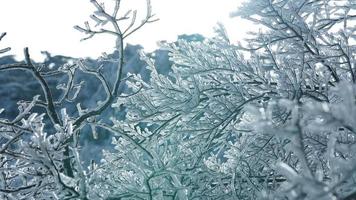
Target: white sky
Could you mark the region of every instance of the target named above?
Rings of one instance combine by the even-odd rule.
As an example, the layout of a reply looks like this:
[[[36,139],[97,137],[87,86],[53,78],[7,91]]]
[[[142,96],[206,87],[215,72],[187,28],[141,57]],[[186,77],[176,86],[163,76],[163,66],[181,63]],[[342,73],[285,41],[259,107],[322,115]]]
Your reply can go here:
[[[97,36],[90,40],[80,42],[80,39],[85,35],[73,29],[73,25],[83,25],[84,21],[90,21],[89,16],[94,9],[93,5],[87,0],[0,0],[0,32],[7,32],[8,34],[0,43],[0,49],[8,46],[12,47],[11,54],[17,55],[18,60],[23,58],[22,52],[24,47],[29,46],[32,57],[36,60],[43,60],[40,51],[46,50],[54,54],[68,55],[76,57],[96,57],[100,56],[102,52],[112,52],[113,48],[113,38],[109,36]],[[132,44],[140,44],[144,46],[147,52],[156,49],[156,42],[162,40],[175,41],[178,35],[183,34],[201,33],[206,36],[212,36],[214,33],[213,28],[217,22],[221,22],[225,25],[233,42],[243,37],[246,30],[246,23],[236,18],[230,18],[229,13],[235,10],[243,0],[151,0],[153,11],[160,20],[148,25],[129,37],[126,41]],[[145,0],[122,0],[122,14],[126,12],[128,8],[138,9],[138,18],[145,16]],[[109,7],[113,0],[106,0],[106,7]]]

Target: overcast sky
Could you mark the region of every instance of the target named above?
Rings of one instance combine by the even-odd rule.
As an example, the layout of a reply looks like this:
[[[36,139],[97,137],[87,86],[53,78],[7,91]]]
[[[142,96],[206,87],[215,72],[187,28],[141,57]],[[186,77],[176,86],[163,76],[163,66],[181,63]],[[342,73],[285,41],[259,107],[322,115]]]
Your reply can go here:
[[[54,54],[68,55],[76,57],[99,57],[103,51],[110,53],[113,49],[113,38],[109,36],[99,36],[87,41],[79,42],[84,35],[73,29],[73,25],[82,25],[84,21],[89,20],[89,16],[94,9],[93,5],[87,0],[0,0],[0,32],[7,32],[8,34],[0,44],[0,48],[11,45],[12,49],[11,53],[18,55],[18,60],[23,58],[22,52],[24,47],[29,46],[32,57],[38,60],[43,59],[39,51],[46,50]],[[221,22],[225,25],[232,40],[235,41],[243,37],[244,32],[248,31],[246,28],[246,24],[237,18],[230,18],[229,13],[236,10],[243,0],[151,0],[153,11],[160,20],[154,23],[147,25],[126,40],[126,42],[143,45],[147,51],[151,51],[155,49],[157,40],[164,40],[173,41],[181,34],[185,34],[200,33],[207,36],[213,36],[213,28],[217,22]],[[122,0],[122,7],[121,14],[129,8],[138,9],[138,17],[145,17],[145,0]],[[113,0],[106,0],[106,7],[109,7]]]

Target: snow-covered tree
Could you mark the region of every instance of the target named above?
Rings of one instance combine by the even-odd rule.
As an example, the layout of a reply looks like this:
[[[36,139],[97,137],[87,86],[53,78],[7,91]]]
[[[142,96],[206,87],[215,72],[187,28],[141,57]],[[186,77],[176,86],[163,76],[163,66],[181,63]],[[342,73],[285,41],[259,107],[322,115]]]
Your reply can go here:
[[[118,13],[121,1],[115,0],[113,8],[108,11],[103,4],[95,0],[90,0],[97,10],[90,17],[95,21],[95,29],[86,21],[84,27],[76,26],[74,28],[86,34],[88,39],[98,34],[109,34],[115,37],[115,49],[118,56],[114,58],[105,55],[99,60],[116,64],[115,73],[107,75],[103,71],[104,64],[99,66],[91,66],[84,60],[79,59],[56,68],[42,64],[36,64],[31,59],[28,48],[24,48],[25,62],[9,63],[0,65],[0,72],[11,70],[20,73],[27,72],[34,77],[40,87],[36,96],[29,100],[25,99],[18,102],[18,115],[14,118],[0,116],[0,199],[91,199],[88,194],[92,191],[90,186],[92,173],[83,164],[83,160],[80,155],[81,148],[79,144],[81,135],[90,128],[95,139],[100,130],[93,123],[99,121],[103,123],[109,121],[102,116],[105,111],[109,109],[116,98],[120,96],[120,91],[123,87],[126,79],[130,79],[123,74],[124,58],[124,39],[132,34],[146,24],[154,21],[149,0],[147,0],[147,14],[141,22],[137,22],[136,11],[129,11],[125,14]],[[78,74],[91,76],[91,79],[96,79],[100,85],[101,90],[107,95],[103,97],[97,97],[95,91],[92,95],[92,99],[98,99],[96,104],[88,107],[77,101],[79,93],[84,92],[80,89],[85,88],[86,80],[78,80]],[[53,95],[59,91],[54,91],[53,85],[49,85],[49,79],[53,80],[57,77],[62,77],[56,82],[60,82],[56,89],[62,91],[61,95]],[[74,112],[67,112],[70,104],[77,108]],[[11,48],[2,48],[0,53],[8,52]],[[122,25],[122,21],[130,21],[126,26]],[[4,38],[5,34],[1,34],[0,39]],[[63,79],[66,74],[67,78]]]
[[[136,12],[129,12],[122,17],[117,16],[121,0],[115,1],[114,13],[109,14],[101,3],[91,0],[97,10],[92,17],[100,27],[110,23],[114,29],[94,29],[86,22],[84,27],[75,28],[89,35],[86,40],[98,34],[107,33],[115,36],[118,58],[100,58],[118,63],[116,79],[112,83],[100,72],[101,66],[91,68],[82,59],[53,72],[47,71],[31,62],[27,48],[25,52],[26,62],[0,66],[0,70],[17,69],[31,71],[44,90],[30,102],[19,102],[19,115],[14,119],[1,119],[1,167],[0,191],[3,199],[140,199],[146,200],[237,199],[353,199],[356,195],[356,162],[354,154],[356,150],[356,77],[355,73],[356,53],[356,3],[351,0],[260,0],[248,1],[232,15],[241,17],[256,23],[261,29],[257,32],[252,32],[246,41],[235,44],[230,41],[223,26],[218,24],[214,38],[192,41],[180,40],[175,43],[161,42],[161,48],[169,52],[172,67],[163,73],[156,68],[155,61],[141,50],[140,54],[150,72],[149,80],[138,74],[123,74],[123,40],[146,23],[154,21],[148,0],[147,17],[135,27]],[[45,77],[63,72],[68,73],[69,78],[60,101],[75,96],[78,87],[71,78],[77,69],[90,74],[100,81],[108,96],[94,108],[83,108],[79,103],[77,113],[68,113],[51,95]],[[93,163],[87,168],[83,166],[80,156],[79,135],[88,126],[95,136],[101,129],[112,134],[113,150],[103,150],[103,158],[100,163]],[[112,117],[110,122],[96,117],[111,107],[125,114],[125,119]],[[132,21],[126,30],[121,29],[120,22],[131,17]],[[119,95],[119,88],[124,85],[130,89]],[[34,112],[36,107],[44,108],[44,112]]]
[[[115,191],[107,194],[113,198],[125,197],[141,199],[336,199],[350,199],[355,193],[355,132],[356,125],[355,94],[355,35],[356,9],[354,1],[304,0],[300,1],[280,0],[259,0],[246,2],[234,15],[242,17],[258,24],[262,28],[257,32],[251,33],[249,38],[241,44],[232,44],[223,27],[218,24],[216,37],[199,42],[180,41],[174,44],[162,43],[162,48],[168,50],[173,63],[172,72],[167,76],[156,71],[154,61],[142,53],[142,58],[146,61],[151,72],[150,82],[145,82],[138,76],[132,75],[130,87],[135,94],[127,98],[119,98],[115,106],[124,106],[127,112],[125,121],[114,121],[114,129],[119,132],[113,142],[117,149],[115,153],[106,152],[103,167],[98,171],[96,189],[101,190]]]

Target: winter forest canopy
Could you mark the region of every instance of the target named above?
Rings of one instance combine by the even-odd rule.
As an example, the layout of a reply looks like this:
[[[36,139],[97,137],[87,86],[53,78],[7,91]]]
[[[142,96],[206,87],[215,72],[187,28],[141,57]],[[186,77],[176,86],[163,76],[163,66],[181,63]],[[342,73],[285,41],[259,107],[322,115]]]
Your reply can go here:
[[[90,17],[90,21],[73,27],[84,35],[83,40],[95,40],[97,35],[110,35],[114,37],[115,50],[96,59],[79,59],[62,56],[53,56],[48,52],[42,52],[48,57],[43,64],[32,61],[29,48],[24,48],[24,61],[18,62],[8,55],[0,58],[0,135],[0,199],[9,200],[46,199],[167,200],[298,199],[349,200],[356,199],[356,35],[356,0],[247,0],[232,16],[246,19],[262,28],[251,32],[245,40],[238,43],[231,42],[222,24],[216,25],[214,37],[206,38],[200,35],[183,35],[175,42],[161,42],[160,49],[152,53],[145,53],[140,47],[126,44],[125,39],[157,19],[148,0],[146,15],[143,19],[138,18],[136,10],[120,10],[120,0],[102,2],[89,0],[96,10]],[[10,47],[0,46],[0,54],[11,51]],[[0,40],[6,40],[6,33],[1,33]]]

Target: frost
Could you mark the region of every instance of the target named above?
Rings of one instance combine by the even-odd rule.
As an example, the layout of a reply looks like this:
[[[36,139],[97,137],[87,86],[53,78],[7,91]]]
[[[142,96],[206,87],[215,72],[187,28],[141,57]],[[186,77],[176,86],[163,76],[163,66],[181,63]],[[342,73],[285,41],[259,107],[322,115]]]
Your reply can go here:
[[[62,173],[59,173],[60,178],[65,185],[71,187],[75,187],[76,185],[76,180],[70,177],[69,177]]]
[[[222,199],[351,199],[355,197],[356,106],[355,45],[355,7],[351,1],[306,1],[270,0],[246,1],[238,11],[232,14],[249,20],[264,27],[258,32],[251,32],[247,39],[235,45],[231,42],[223,25],[218,23],[214,37],[196,41],[180,40],[174,43],[164,42],[160,43],[162,50],[169,52],[169,59],[173,63],[170,73],[163,73],[158,69],[152,56],[141,51],[140,55],[150,73],[149,81],[139,74],[130,73],[124,74],[122,51],[125,39],[145,24],[154,21],[150,1],[147,1],[147,15],[142,21],[134,9],[119,17],[120,0],[115,0],[113,12],[101,3],[91,0],[96,10],[91,17],[95,25],[85,21],[84,27],[76,26],[77,30],[86,34],[85,40],[100,34],[109,34],[115,37],[116,58],[110,58],[104,53],[100,61],[114,63],[117,71],[110,80],[102,70],[104,65],[93,66],[83,60],[65,64],[48,72],[32,63],[29,53],[25,48],[25,62],[0,66],[2,70],[12,69],[29,70],[41,86],[41,93],[30,100],[18,101],[18,114],[14,119],[0,118],[1,163],[0,186],[0,198],[15,199]],[[112,149],[103,149],[100,162],[92,160],[88,166],[84,165],[81,154],[85,149],[80,138],[89,132],[96,140],[102,134],[111,138]],[[93,96],[96,105],[87,105],[81,101],[81,93],[87,80],[80,82],[75,78],[77,73],[83,73],[96,80],[105,93],[104,97]],[[68,77],[56,87],[61,93],[59,98],[53,94],[46,77],[62,72]],[[123,118],[105,117],[110,109],[115,109]]]

